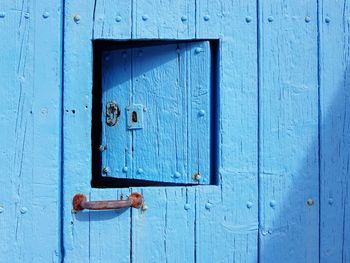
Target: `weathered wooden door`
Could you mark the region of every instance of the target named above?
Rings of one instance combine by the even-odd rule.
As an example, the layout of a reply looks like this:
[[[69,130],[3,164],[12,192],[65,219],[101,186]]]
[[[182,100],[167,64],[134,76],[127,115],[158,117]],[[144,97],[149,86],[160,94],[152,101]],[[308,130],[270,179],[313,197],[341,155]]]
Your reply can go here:
[[[257,123],[255,118],[257,107],[256,70],[250,70],[256,66],[256,22],[243,19],[244,29],[231,28],[230,23],[241,11],[256,14],[255,3],[245,3],[237,6],[225,1],[218,3],[187,1],[80,1],[65,2],[64,57],[64,240],[65,261],[71,262],[213,262],[250,261],[257,258]],[[131,192],[140,192],[144,198],[144,205],[139,209],[131,208],[114,211],[88,211],[72,212],[72,197],[81,192],[90,200],[126,200]],[[236,33],[242,34],[241,41],[234,41],[232,37]],[[232,244],[232,232],[235,240]]]

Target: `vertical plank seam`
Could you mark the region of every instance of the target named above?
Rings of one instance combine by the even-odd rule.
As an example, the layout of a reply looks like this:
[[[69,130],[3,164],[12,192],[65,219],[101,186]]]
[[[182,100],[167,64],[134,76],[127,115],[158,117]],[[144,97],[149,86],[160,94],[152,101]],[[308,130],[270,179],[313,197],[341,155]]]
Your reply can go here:
[[[60,67],[61,71],[60,74],[61,80],[60,84],[61,88],[60,95],[61,96],[60,101],[61,104],[59,108],[61,109],[60,116],[60,123],[61,121],[60,130],[60,140],[59,144],[60,154],[60,173],[59,171],[60,179],[59,181],[60,185],[59,187],[60,191],[59,196],[60,218],[59,223],[60,221],[60,231],[59,229],[60,235],[60,262],[63,263],[65,258],[64,235],[64,168],[63,170],[64,164],[64,150],[63,146],[64,138],[64,46],[65,18],[65,0],[60,1],[61,10],[60,14],[61,20],[61,30],[60,34],[61,40],[61,63]]]
[[[260,244],[260,231],[261,209],[262,207],[261,203],[261,199],[260,168],[260,159],[261,149],[260,145],[261,135],[261,127],[260,116],[261,108],[260,101],[261,73],[261,69],[260,38],[261,33],[260,29],[260,1],[256,0],[256,26],[257,32],[256,36],[257,40],[256,39],[257,47],[257,172],[258,194],[258,221],[257,244],[257,262],[260,262],[260,251],[261,253]]]
[[[198,210],[197,201],[197,189],[195,189],[194,192],[194,201],[195,199],[194,206],[195,206],[194,209],[195,213],[194,214],[194,263],[197,263],[197,216]]]
[[[131,0],[130,17],[130,39],[133,39],[134,22],[134,0]]]
[[[132,239],[133,233],[133,210],[131,207],[130,212],[130,223],[129,221],[130,225],[130,233],[129,235],[130,245],[128,246],[130,246],[129,250],[130,248],[129,262],[132,263],[133,261],[133,237]],[[134,191],[133,190],[132,188],[129,188],[129,194]],[[141,194],[143,194],[142,192],[141,190]]]
[[[97,0],[94,0],[93,13],[92,29],[92,40],[94,40],[94,34],[95,36],[94,32],[95,24],[95,20],[96,10]],[[102,29],[102,35],[103,33],[103,27]]]
[[[322,119],[321,102],[321,73],[320,54],[321,48],[320,39],[320,32],[321,34],[320,28],[321,24],[320,23],[320,0],[317,0],[317,56],[317,71],[318,93],[318,182],[318,197],[319,201],[318,214],[318,262],[321,262],[321,209],[322,205],[321,186],[322,181],[321,180],[321,146],[321,123]]]

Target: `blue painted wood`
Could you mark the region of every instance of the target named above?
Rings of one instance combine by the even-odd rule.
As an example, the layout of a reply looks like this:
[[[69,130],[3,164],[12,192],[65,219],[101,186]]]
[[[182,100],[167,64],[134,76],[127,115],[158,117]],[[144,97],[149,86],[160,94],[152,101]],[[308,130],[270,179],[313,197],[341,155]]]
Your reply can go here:
[[[162,261],[165,257],[170,261],[176,261],[186,258],[191,261],[204,262],[209,259],[224,263],[228,258],[237,261],[255,262],[257,258],[257,236],[258,232],[257,213],[257,117],[256,22],[256,1],[244,3],[206,3],[199,1],[192,9],[170,8],[169,3],[162,1],[157,4],[157,9],[148,1],[133,1],[130,31],[133,38],[179,39],[188,38],[221,38],[219,61],[216,71],[220,69],[216,88],[223,94],[220,98],[223,112],[221,116],[214,116],[220,128],[220,151],[221,169],[218,175],[221,185],[198,188],[173,188],[169,187],[155,188],[139,188],[145,195],[150,208],[143,212],[142,217],[138,215],[141,211],[131,210],[132,224],[123,226],[131,232],[130,241],[132,254],[134,261]],[[81,108],[86,104],[90,109],[91,93],[91,76],[86,74],[91,68],[91,53],[90,38],[127,38],[126,29],[104,31],[96,30],[101,24],[111,28],[111,11],[105,6],[102,11],[103,1],[90,2],[82,4],[78,1],[66,1],[65,63],[65,111],[65,161],[64,165],[65,181],[65,261],[91,260],[90,232],[91,226],[85,222],[78,221],[68,208],[70,198],[77,192],[90,192],[89,181],[91,177],[90,154],[86,146],[90,145],[90,123],[85,121],[91,118],[90,111]],[[177,232],[154,221],[167,211],[161,222],[187,222],[186,233],[196,233],[186,238],[186,251],[183,250],[184,237]],[[187,219],[188,211],[182,208],[185,198],[180,189],[188,189],[190,196],[193,221]],[[192,27],[184,33],[175,33],[168,28],[176,28],[187,20]],[[169,19],[158,14],[159,10],[165,10],[176,15],[176,19]],[[122,250],[130,248],[121,241],[114,245]],[[110,237],[102,227],[99,234],[108,241]],[[106,194],[106,190],[96,189],[100,197]],[[233,41],[232,34],[242,36],[241,40]],[[216,22],[211,24],[206,17],[208,13]],[[152,27],[152,19],[163,21]],[[177,208],[170,213],[165,204]],[[232,211],[233,199],[238,204]],[[81,19],[72,20],[77,13]],[[94,14],[87,12],[95,7]],[[174,199],[174,195],[179,199],[178,204]],[[76,34],[80,37],[78,42],[75,38]],[[179,6],[188,4],[177,2]],[[126,7],[122,6],[122,10],[130,10]],[[109,19],[99,21],[104,16]],[[150,248],[142,250],[142,245]],[[89,47],[81,50],[82,45]],[[155,223],[157,228],[152,231]],[[165,228],[167,235],[164,239]],[[115,225],[119,224],[115,218]],[[149,233],[146,237],[143,233]]]
[[[258,262],[318,262],[319,252],[321,261],[328,262],[342,259],[346,262],[348,258],[349,227],[347,223],[348,197],[347,138],[334,123],[341,120],[345,131],[347,126],[347,74],[341,75],[346,69],[347,54],[343,48],[347,43],[346,18],[339,20],[337,27],[331,27],[333,18],[317,25],[317,14],[323,22],[327,16],[343,16],[347,9],[347,2],[333,5],[324,0],[325,8],[315,2],[270,1],[260,2],[258,7],[256,1],[200,1],[192,2],[178,1],[175,8],[172,2],[159,1],[155,4],[150,1],[134,1],[130,3],[121,3],[118,9],[114,7],[115,1],[66,1],[65,61],[64,178],[65,182],[64,237],[67,262],[95,261],[108,262],[118,257],[117,250],[109,251],[114,256],[108,257],[107,243],[121,251],[120,261],[147,262]],[[90,123],[85,121],[91,119],[91,39],[220,39],[218,64],[219,114],[216,118],[219,130],[219,185],[188,187],[143,187],[135,189],[91,189]],[[108,199],[133,190],[141,191],[145,196],[147,209],[141,211],[133,209],[113,217],[109,213],[97,214],[71,214],[70,199],[76,192],[90,193],[91,198]],[[342,82],[338,107],[333,110],[334,82],[333,76],[339,75]],[[335,69],[332,51],[339,42],[336,55]],[[107,230],[112,226],[123,231],[114,232]],[[322,29],[318,46],[318,28]],[[333,160],[335,153],[340,154],[337,160]],[[341,174],[339,181],[335,180],[337,174]],[[100,220],[105,220],[106,225],[100,224]]]
[[[41,2],[27,1],[5,1],[0,2],[0,77],[1,81],[0,94],[0,168],[1,172],[0,179],[0,262],[60,262],[60,205],[59,201],[60,169],[60,138],[61,48],[61,22],[60,1]]]
[[[349,100],[350,92],[349,88],[350,84],[350,54],[349,50],[350,46],[349,37],[350,1],[330,1],[324,0],[320,2],[319,17],[320,39],[320,133],[320,158],[321,163],[320,180],[321,207],[320,216],[320,262],[350,262],[350,256],[350,172],[349,168],[350,134],[349,126],[350,120],[350,105]]]
[[[258,254],[258,212],[257,143],[257,93],[257,16],[256,1],[196,1],[196,33],[198,38],[220,38],[219,62],[217,66],[219,71],[218,85],[220,102],[219,107],[219,155],[220,166],[219,177],[220,185],[216,187],[196,187],[196,262],[257,262]]]
[[[0,3],[0,144],[1,171],[0,212],[0,262],[61,262],[61,248],[65,251],[64,262],[259,262],[350,262],[349,185],[349,26],[349,1],[257,1],[229,1],[151,1],[141,0],[117,2],[112,0],[65,1],[64,51],[61,41],[62,2],[16,1],[5,0]],[[179,187],[143,187],[131,189],[91,189],[91,141],[92,39],[131,39],[220,39],[218,64],[219,116],[211,116],[217,119],[219,136],[219,162],[218,185]],[[71,213],[71,197],[78,192],[84,192],[92,200],[123,199],[132,191],[141,191],[147,200],[143,210],[129,209],[123,211]],[[60,244],[60,165],[63,169],[63,244]],[[64,122],[61,124],[61,57],[64,52]],[[62,165],[60,159],[61,143],[63,152]],[[63,124],[63,143],[60,133]]]
[[[259,91],[260,119],[259,152],[259,201],[260,205],[259,262],[319,262],[319,183],[318,100],[318,81],[317,2],[311,1],[263,1],[260,7],[260,54],[259,59],[260,69],[259,76],[260,84]]]
[[[145,199],[145,205],[143,210],[132,210],[132,262],[195,262],[196,253],[194,245],[195,243],[195,233],[196,229],[195,224],[196,212],[195,189],[190,187],[152,187],[148,188],[133,188],[133,191],[137,191],[142,193]]]
[[[210,90],[211,82],[209,42],[195,43],[186,44],[158,45],[154,47],[143,47],[106,52],[103,59],[102,74],[102,144],[107,147],[102,153],[102,176],[177,183],[204,184],[210,184],[210,129],[211,111]],[[107,109],[111,102],[116,102],[121,112],[117,124],[111,126],[106,119]],[[134,129],[129,127],[133,123],[132,119],[133,105],[140,105],[140,110],[137,114],[141,128]],[[197,174],[200,176],[199,180],[193,176]]]

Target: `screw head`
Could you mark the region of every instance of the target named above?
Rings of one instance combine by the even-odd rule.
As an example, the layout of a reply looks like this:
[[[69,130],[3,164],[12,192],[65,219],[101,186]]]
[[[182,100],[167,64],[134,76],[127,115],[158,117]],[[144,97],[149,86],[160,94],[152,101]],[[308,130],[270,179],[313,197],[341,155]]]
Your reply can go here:
[[[313,206],[315,202],[314,199],[310,198],[307,200],[307,205],[309,206]]]
[[[73,19],[76,24],[80,23],[81,17],[80,15],[76,14],[73,18]]]
[[[106,150],[107,148],[107,146],[105,145],[100,145],[99,148],[100,151],[102,152]]]
[[[117,22],[121,22],[122,19],[121,16],[116,16],[115,21]]]
[[[193,180],[199,181],[201,177],[200,173],[198,172],[196,172],[192,177]]]

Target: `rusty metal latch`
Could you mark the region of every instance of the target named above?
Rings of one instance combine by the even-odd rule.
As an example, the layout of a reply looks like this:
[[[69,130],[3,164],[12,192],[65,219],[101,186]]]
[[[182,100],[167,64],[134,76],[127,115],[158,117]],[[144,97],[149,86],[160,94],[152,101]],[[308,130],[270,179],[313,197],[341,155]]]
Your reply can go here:
[[[135,192],[130,194],[129,198],[126,200],[115,200],[93,201],[87,201],[87,197],[83,194],[77,194],[73,197],[73,201],[72,203],[73,207],[73,211],[81,211],[85,209],[92,210],[113,210],[117,209],[133,207],[134,208],[139,208],[143,205],[144,201],[144,200],[143,196],[139,193]]]
[[[119,107],[117,103],[113,101],[109,102],[108,101],[106,108],[106,122],[108,126],[112,126],[111,127],[116,125],[118,121],[118,119],[121,113]]]

